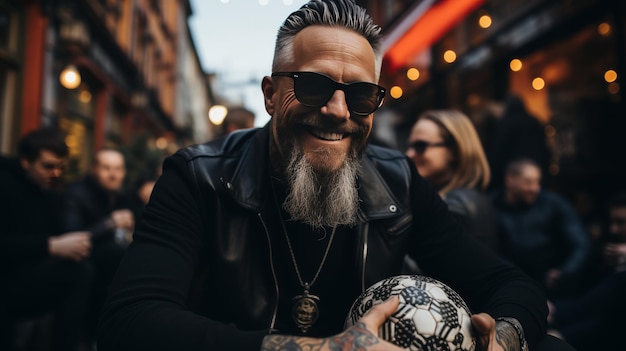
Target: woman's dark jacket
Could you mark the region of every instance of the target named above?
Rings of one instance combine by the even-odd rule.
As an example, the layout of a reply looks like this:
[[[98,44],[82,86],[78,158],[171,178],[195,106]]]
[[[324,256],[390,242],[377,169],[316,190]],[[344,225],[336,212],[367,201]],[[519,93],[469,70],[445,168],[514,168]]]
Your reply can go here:
[[[264,335],[275,331],[277,299],[284,298],[284,282],[276,279],[278,257],[289,255],[288,251],[275,251],[271,240],[280,229],[279,217],[271,193],[269,165],[269,126],[262,129],[235,132],[225,139],[183,149],[165,161],[164,169],[112,286],[112,295],[102,315],[99,333],[99,350],[259,350]],[[447,283],[464,297],[473,311],[487,312],[494,316],[512,316],[521,321],[531,343],[544,334],[547,311],[545,298],[539,287],[514,268],[504,265],[470,237],[459,235],[459,228],[436,191],[420,178],[411,162],[402,153],[369,145],[364,155],[357,185],[361,203],[356,226],[345,231],[355,237],[355,244],[343,252],[355,258],[350,276],[335,278],[353,281],[357,293],[383,278],[399,274],[406,252],[416,260],[425,273]],[[323,308],[319,314],[336,314],[334,318],[343,322],[346,316]],[[333,269],[328,269],[325,274],[333,275]]]
[[[476,189],[462,188],[458,188],[450,191],[445,195],[445,201],[450,211],[457,216],[461,222],[463,227],[468,234],[473,236],[495,253],[499,250],[497,226],[496,221],[496,214],[490,197]]]

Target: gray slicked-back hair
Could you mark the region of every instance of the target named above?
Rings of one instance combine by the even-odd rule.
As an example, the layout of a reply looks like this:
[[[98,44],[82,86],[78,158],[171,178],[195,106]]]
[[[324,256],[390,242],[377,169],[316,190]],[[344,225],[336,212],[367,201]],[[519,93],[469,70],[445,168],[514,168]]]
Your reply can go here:
[[[287,63],[294,59],[292,50],[294,37],[303,29],[312,25],[334,26],[351,30],[363,36],[370,43],[376,58],[376,79],[378,80],[382,63],[380,27],[374,23],[366,11],[352,0],[311,0],[296,11],[290,14],[279,29],[277,36],[272,71],[279,71]]]

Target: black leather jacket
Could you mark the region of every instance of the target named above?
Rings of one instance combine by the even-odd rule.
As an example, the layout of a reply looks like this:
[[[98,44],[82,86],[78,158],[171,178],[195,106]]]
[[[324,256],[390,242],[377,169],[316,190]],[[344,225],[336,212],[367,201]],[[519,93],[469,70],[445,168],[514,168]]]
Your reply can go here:
[[[269,167],[269,130],[267,126],[262,129],[235,132],[222,140],[183,149],[165,161],[163,174],[157,183],[125,258],[112,285],[112,295],[103,313],[99,333],[99,350],[177,349],[238,350],[258,350],[263,336],[274,328],[277,314],[277,299],[282,291],[276,279],[271,239],[273,233],[280,231],[279,216],[272,198]],[[409,160],[399,152],[368,145],[357,184],[361,202],[355,231],[357,243],[355,255],[358,278],[361,290],[383,278],[399,274],[405,254],[414,257],[425,273],[447,283],[466,299],[471,309],[499,316],[512,316],[521,321],[531,342],[545,330],[546,305],[540,288],[514,268],[502,264],[468,236],[459,235],[460,229],[436,191],[420,178]]]
[[[266,129],[258,133],[251,131],[235,133],[220,143],[203,144],[182,150],[178,154],[186,160],[200,194],[217,193],[216,196],[205,196],[201,198],[204,213],[216,213],[219,220],[205,216],[207,231],[216,234],[208,236],[207,249],[211,254],[210,263],[202,266],[208,269],[213,266],[222,268],[212,273],[211,282],[221,287],[232,285],[224,291],[255,291],[260,292],[242,302],[240,319],[251,326],[267,325],[271,330],[276,307],[275,299],[280,292],[274,276],[270,246],[270,231],[280,231],[269,183],[269,177]],[[362,201],[357,228],[358,233],[357,264],[362,290],[381,279],[399,271],[409,238],[408,234],[412,219],[409,187],[410,170],[404,156],[394,151],[371,146],[363,159],[361,172],[358,180],[359,196]],[[207,301],[206,293],[219,293],[212,289],[204,289],[201,300]],[[246,277],[241,276],[241,267],[246,267]],[[212,312],[230,314],[228,310]],[[218,320],[225,320],[228,316],[219,316]],[[209,249],[217,245],[221,250]],[[239,147],[243,143],[248,143],[247,147]]]

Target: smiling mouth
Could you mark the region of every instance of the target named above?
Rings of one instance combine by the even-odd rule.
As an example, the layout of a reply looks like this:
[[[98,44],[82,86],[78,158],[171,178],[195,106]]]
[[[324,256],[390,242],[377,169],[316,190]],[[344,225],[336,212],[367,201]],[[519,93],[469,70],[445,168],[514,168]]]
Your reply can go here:
[[[342,140],[346,135],[347,134],[329,132],[314,128],[306,128],[307,131],[316,138],[328,141],[335,141]]]

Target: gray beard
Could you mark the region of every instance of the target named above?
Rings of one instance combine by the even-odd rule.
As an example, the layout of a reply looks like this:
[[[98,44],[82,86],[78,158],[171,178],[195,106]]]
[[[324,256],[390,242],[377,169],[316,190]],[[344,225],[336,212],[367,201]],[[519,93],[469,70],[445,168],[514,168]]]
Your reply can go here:
[[[283,206],[286,211],[290,216],[292,220],[303,222],[314,228],[321,228],[325,226],[334,227],[341,225],[355,225],[359,201],[357,189],[355,182],[359,169],[359,162],[353,155],[349,155],[343,166],[335,172],[329,173],[317,171],[309,164],[301,151],[296,149],[292,153],[286,171],[289,184],[289,190]]]

